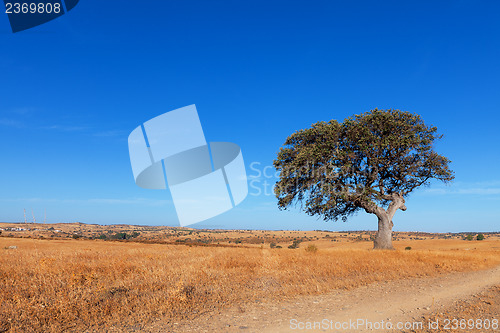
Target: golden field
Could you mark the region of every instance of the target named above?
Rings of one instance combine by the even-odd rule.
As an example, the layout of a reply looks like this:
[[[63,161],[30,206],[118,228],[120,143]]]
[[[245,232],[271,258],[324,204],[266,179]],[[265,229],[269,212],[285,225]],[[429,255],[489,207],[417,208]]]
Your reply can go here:
[[[337,288],[351,288],[376,281],[435,275],[456,271],[479,270],[500,264],[500,240],[493,236],[483,241],[467,241],[459,239],[403,239],[395,242],[396,251],[371,251],[372,243],[367,241],[335,242],[321,238],[304,241],[298,249],[278,248],[271,249],[267,243],[256,247],[234,247],[158,244],[80,239],[47,239],[0,237],[0,331],[21,332],[100,331],[104,330],[127,331],[139,330],[152,323],[160,321],[166,326],[207,313],[216,313],[226,307],[258,300],[273,301],[300,295],[325,293]],[[309,244],[317,244],[318,251],[305,251]],[[413,248],[409,251],[403,250],[408,246]]]

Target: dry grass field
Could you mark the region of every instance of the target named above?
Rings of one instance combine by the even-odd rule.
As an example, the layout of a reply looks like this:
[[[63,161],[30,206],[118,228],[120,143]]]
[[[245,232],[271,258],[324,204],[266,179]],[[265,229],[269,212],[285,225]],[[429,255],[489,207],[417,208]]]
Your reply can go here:
[[[434,275],[457,271],[477,270],[491,267],[500,264],[500,240],[496,238],[470,242],[459,239],[405,239],[395,242],[396,251],[371,251],[371,242],[333,242],[321,238],[304,241],[298,249],[272,248],[268,246],[248,247],[194,246],[80,239],[52,239],[0,237],[0,332],[39,332],[123,330],[134,331],[156,321],[161,321],[169,325],[241,303],[263,300],[270,301],[302,295],[324,293],[336,288],[347,289],[377,281]],[[305,251],[309,244],[317,244],[318,251]],[[411,245],[412,251],[403,250]]]

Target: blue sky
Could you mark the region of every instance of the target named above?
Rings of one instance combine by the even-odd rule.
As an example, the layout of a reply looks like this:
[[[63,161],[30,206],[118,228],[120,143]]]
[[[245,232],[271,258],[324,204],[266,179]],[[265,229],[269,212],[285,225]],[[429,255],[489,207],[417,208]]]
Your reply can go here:
[[[418,190],[407,201],[408,211],[396,213],[394,230],[451,231],[500,231],[500,193],[498,124],[500,120],[500,3],[495,1],[341,1],[161,1],[138,3],[99,3],[83,0],[71,12],[51,22],[26,31],[12,34],[6,14],[0,15],[0,178],[0,221],[22,221],[24,208],[40,222],[46,209],[48,222],[126,223],[156,225],[179,225],[169,192],[140,189],[134,183],[127,148],[127,135],[141,123],[167,111],[196,103],[207,141],[232,141],[241,146],[249,177],[255,176],[269,166],[288,135],[321,120],[342,119],[377,107],[406,110],[420,114],[427,123],[436,125],[444,137],[436,146],[437,151],[450,158],[457,178],[449,187],[434,182],[431,187]],[[204,222],[202,226],[253,229],[324,229],[337,230],[376,229],[376,217],[362,213],[346,222],[326,223],[295,210],[283,212],[277,209],[276,200],[270,193],[274,178],[261,177],[250,185],[250,196],[235,209]]]

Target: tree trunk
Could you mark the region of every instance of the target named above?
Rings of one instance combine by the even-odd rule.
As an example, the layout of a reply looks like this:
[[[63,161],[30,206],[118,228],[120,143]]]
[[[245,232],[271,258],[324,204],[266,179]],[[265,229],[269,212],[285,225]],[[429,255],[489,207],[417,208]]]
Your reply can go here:
[[[392,230],[393,224],[388,214],[380,214],[383,216],[378,216],[378,231],[375,238],[374,243],[374,249],[383,249],[394,250],[392,243]]]

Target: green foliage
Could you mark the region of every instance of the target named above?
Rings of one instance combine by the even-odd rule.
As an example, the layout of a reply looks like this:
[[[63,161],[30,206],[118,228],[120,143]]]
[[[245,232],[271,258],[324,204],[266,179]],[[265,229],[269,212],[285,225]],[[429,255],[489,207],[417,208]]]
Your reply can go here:
[[[485,239],[485,238],[484,234],[480,234],[482,233],[478,234],[476,239],[479,241],[481,241]]]
[[[466,236],[465,239],[469,241],[472,241],[473,240],[473,236],[470,234]]]
[[[127,234],[123,232],[118,233],[114,234],[111,238],[116,239],[127,239]]]
[[[449,168],[450,161],[432,150],[434,142],[443,136],[437,134],[437,127],[426,126],[419,115],[397,110],[374,110],[348,118],[341,123],[335,120],[315,123],[311,128],[300,130],[289,136],[280,150],[274,163],[275,168],[280,172],[279,180],[276,184],[275,191],[279,208],[284,209],[298,203],[307,214],[322,217],[326,220],[336,220],[340,218],[345,221],[347,217],[361,210],[371,213],[376,213],[378,207],[386,207],[395,200],[404,203],[404,198],[417,187],[428,184],[432,178],[447,182],[454,178],[453,173]],[[406,209],[402,203],[401,209]]]
[[[276,246],[276,243],[272,242],[271,244],[270,242],[270,248],[276,248],[277,244]]]
[[[108,237],[104,234],[102,234],[97,237],[100,239],[105,239]]]
[[[300,242],[302,241],[298,240],[294,240],[291,245],[288,246],[288,248],[293,249],[299,248]]]
[[[413,249],[409,246],[405,247],[405,250],[409,250]]]
[[[134,238],[138,236],[139,236],[140,233],[138,232],[133,232],[132,234],[128,234],[124,232],[118,232],[120,233],[115,233],[115,234],[110,236],[110,239],[122,239],[124,240]]]

